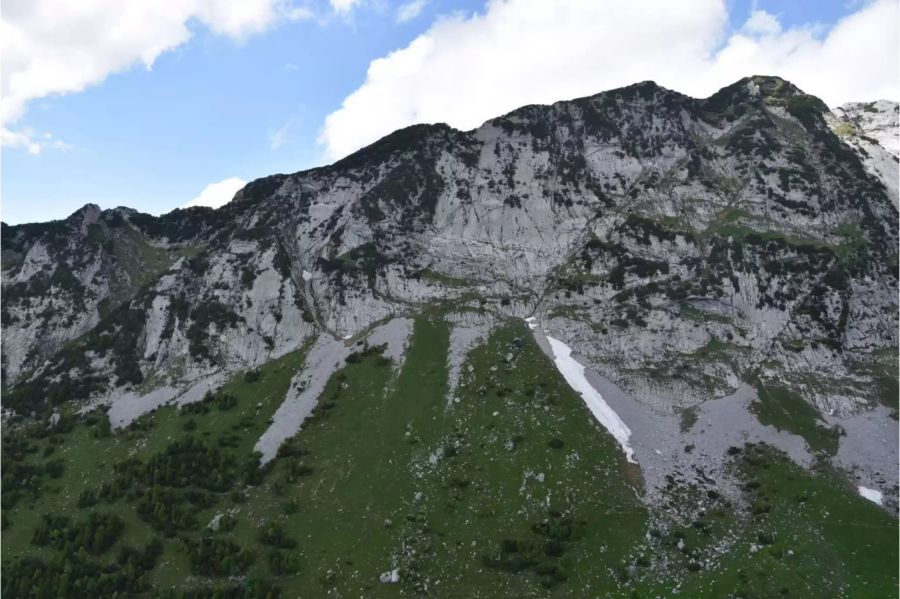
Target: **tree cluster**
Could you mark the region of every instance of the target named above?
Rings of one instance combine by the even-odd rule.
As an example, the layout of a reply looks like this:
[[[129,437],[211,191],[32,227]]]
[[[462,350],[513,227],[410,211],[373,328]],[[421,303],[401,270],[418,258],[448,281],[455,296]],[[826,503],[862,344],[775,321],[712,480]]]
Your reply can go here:
[[[235,576],[244,574],[256,558],[255,553],[238,545],[231,540],[211,537],[204,537],[199,540],[181,538],[182,544],[190,560],[192,572],[197,575],[210,576]]]
[[[32,537],[32,543],[41,546],[49,546],[68,552],[77,552],[83,549],[89,553],[96,555],[105,551],[113,545],[119,537],[124,527],[122,519],[118,515],[92,512],[87,518],[73,523],[68,516],[59,516],[48,514],[43,515]]]

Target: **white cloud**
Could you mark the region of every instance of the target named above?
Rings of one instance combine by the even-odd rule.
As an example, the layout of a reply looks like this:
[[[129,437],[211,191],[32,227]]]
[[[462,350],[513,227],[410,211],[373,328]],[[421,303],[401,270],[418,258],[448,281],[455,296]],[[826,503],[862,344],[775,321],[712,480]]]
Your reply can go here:
[[[27,128],[16,131],[11,131],[4,128],[0,128],[0,143],[6,147],[18,147],[26,149],[29,154],[36,155],[40,153],[42,149],[40,142],[36,140],[33,130]]]
[[[269,140],[271,149],[276,150],[282,147],[287,140],[288,134],[290,130],[296,122],[296,119],[290,119],[284,123],[277,129],[269,134]]]
[[[20,148],[26,149],[29,154],[36,155],[40,154],[44,148],[49,148],[63,151],[72,149],[73,146],[53,137],[50,133],[38,134],[32,129],[27,127],[14,131],[0,127],[0,144],[5,147]]]
[[[780,75],[833,105],[848,101],[900,97],[898,74],[898,3],[894,0],[878,0],[867,3],[826,31],[815,25],[786,28],[771,14],[755,9],[741,30],[728,34],[727,0],[607,0],[601,3],[573,0],[490,0],[482,14],[457,14],[440,19],[407,46],[370,63],[365,83],[344,99],[342,106],[326,117],[319,140],[329,158],[338,158],[398,128],[419,122],[445,122],[462,129],[474,128],[486,120],[522,105],[578,97],[648,79],[670,88],[702,98],[744,76],[755,74]]]
[[[361,3],[361,0],[330,0],[330,4],[336,12],[345,14],[350,12],[354,8]]]
[[[0,49],[3,59],[0,117],[4,145],[26,135],[25,131],[9,132],[8,127],[22,117],[29,101],[53,95],[74,93],[101,82],[109,75],[142,64],[149,69],[161,54],[186,42],[191,36],[191,22],[198,22],[214,32],[240,41],[267,28],[279,19],[299,20],[311,17],[308,9],[295,7],[288,0],[80,0],[5,0],[0,18]]]
[[[399,23],[404,23],[414,19],[420,15],[427,4],[426,0],[412,0],[398,7],[396,19]]]
[[[310,20],[314,18],[315,14],[313,10],[306,6],[294,7],[292,6],[285,9],[283,14],[288,20],[293,22]]]
[[[218,208],[226,204],[231,201],[237,191],[246,185],[247,182],[237,177],[231,177],[218,182],[207,185],[198,196],[180,207],[185,208],[200,206],[204,206],[214,208]]]
[[[781,27],[780,23],[774,15],[763,10],[754,10],[743,26],[744,31],[751,34],[772,35],[778,35],[781,31]]]

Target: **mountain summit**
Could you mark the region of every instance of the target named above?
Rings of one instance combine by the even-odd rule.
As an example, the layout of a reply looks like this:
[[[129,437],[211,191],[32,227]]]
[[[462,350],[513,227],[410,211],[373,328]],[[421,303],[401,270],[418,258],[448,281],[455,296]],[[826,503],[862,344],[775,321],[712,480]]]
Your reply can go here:
[[[646,541],[592,538],[624,563],[615,584],[619,590],[640,582],[640,567],[650,554],[669,555],[661,579],[685,568],[711,570],[741,544],[718,549],[705,535],[724,535],[707,511],[743,504],[757,521],[785,500],[774,476],[824,466],[874,493],[888,511],[896,512],[898,288],[897,103],[850,104],[833,111],[780,77],[742,78],[707,99],[691,98],[648,82],[548,106],[525,106],[464,133],[441,123],[401,129],[329,166],[252,181],[221,209],[192,208],[154,217],[123,208],[102,211],[90,204],[63,221],[2,227],[3,408],[8,424],[24,427],[74,413],[100,418],[129,435],[173,405],[200,413],[229,393],[241,401],[255,377],[288,378],[235,428],[236,447],[270,469],[293,458],[308,429],[332,469],[358,466],[324,428],[346,399],[341,389],[377,387],[370,404],[353,408],[373,420],[363,423],[347,414],[343,434],[369,438],[371,455],[394,460],[410,493],[442,467],[441,492],[453,497],[487,490],[447,463],[451,454],[497,456],[476,466],[488,472],[536,437],[559,449],[559,471],[517,470],[509,490],[555,502],[539,485],[585,459],[597,473],[615,465],[626,479],[584,487],[629,484],[642,499],[638,505],[622,490],[613,505],[678,506],[673,517],[702,523],[677,540],[651,522]],[[517,596],[560,585],[579,596],[580,564],[594,554],[577,541],[579,525],[565,509],[542,509],[529,499],[521,508],[535,528],[528,538],[500,540],[470,567],[459,566],[478,539],[448,548],[411,503],[380,520],[373,538],[397,549],[379,562],[383,584],[443,597],[434,563],[455,563],[445,588],[466,589],[464,574]],[[356,568],[335,555],[332,566],[308,557],[315,575],[350,593],[367,592],[351,571],[369,568],[365,557]],[[562,435],[572,416],[556,404],[574,390],[588,404],[582,415],[603,428]],[[473,518],[507,517],[499,489],[467,508]],[[496,587],[482,578],[496,569],[530,573],[544,588],[513,578]],[[518,401],[522,409],[493,432],[491,418]],[[590,434],[605,438],[606,462],[595,463]],[[361,429],[370,426],[393,439],[390,451]],[[434,452],[404,463],[415,439]],[[417,429],[436,418],[449,418],[442,433]],[[478,427],[482,449],[474,447],[462,422]],[[421,402],[390,404],[389,397],[419,393]],[[412,502],[437,509],[426,493]],[[347,503],[347,513],[363,518],[364,509]],[[408,551],[430,551],[427,565]],[[363,495],[387,483],[373,478]],[[394,369],[364,370],[378,360]],[[571,546],[571,565],[556,561]],[[472,402],[495,406],[484,416]],[[772,545],[761,535],[752,547]]]

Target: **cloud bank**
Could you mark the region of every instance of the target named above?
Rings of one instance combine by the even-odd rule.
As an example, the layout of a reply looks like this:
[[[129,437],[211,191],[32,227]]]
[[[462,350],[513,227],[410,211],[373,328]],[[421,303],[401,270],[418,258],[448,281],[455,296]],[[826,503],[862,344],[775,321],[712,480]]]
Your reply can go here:
[[[191,36],[190,23],[199,23],[215,33],[240,41],[251,35],[262,32],[279,19],[302,20],[312,17],[308,9],[295,7],[287,0],[185,0],[4,0],[0,23],[0,51],[3,57],[0,108],[0,124],[3,145],[24,146],[31,153],[38,153],[44,143],[43,136],[23,128],[15,132],[7,128],[21,117],[30,101],[58,94],[74,93],[101,82],[109,75],[142,63],[149,70],[160,55],[185,43]]]
[[[237,191],[244,187],[247,182],[237,177],[231,177],[221,181],[207,185],[198,196],[180,207],[181,208],[187,208],[201,206],[214,208],[218,208],[226,204],[232,200]]]
[[[444,122],[465,130],[522,105],[578,97],[648,79],[690,95],[704,97],[745,75],[760,74],[782,76],[834,106],[847,101],[900,97],[898,11],[897,0],[870,1],[827,30],[815,24],[784,29],[776,16],[758,9],[752,12],[741,29],[729,34],[726,0],[606,0],[599,2],[572,0],[489,0],[483,13],[471,15],[456,14],[440,19],[407,46],[370,62],[365,83],[344,99],[341,107],[327,116],[319,139],[329,159],[339,158],[398,128],[421,122]]]

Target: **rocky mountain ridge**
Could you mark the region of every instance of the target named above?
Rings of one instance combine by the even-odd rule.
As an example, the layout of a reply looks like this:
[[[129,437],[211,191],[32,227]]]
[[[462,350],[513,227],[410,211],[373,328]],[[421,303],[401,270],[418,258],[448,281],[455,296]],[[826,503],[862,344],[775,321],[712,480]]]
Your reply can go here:
[[[191,208],[153,217],[122,208],[102,211],[90,204],[62,222],[3,227],[3,407],[20,415],[48,415],[64,402],[109,406],[114,425],[122,425],[166,402],[195,402],[230,376],[310,344],[357,341],[394,319],[439,306],[453,323],[451,363],[501,320],[529,318],[570,345],[581,361],[652,410],[670,415],[737,392],[743,385],[777,385],[799,395],[823,417],[849,417],[896,398],[898,220],[896,151],[888,142],[897,104],[849,105],[831,113],[822,102],[777,77],[749,77],[699,101],[647,82],[581,99],[519,109],[465,133],[443,125],[418,125],[400,130],[330,166],[252,181],[222,209]]]
[[[648,82],[550,106],[527,106],[464,133],[441,124],[404,128],[328,167],[254,180],[223,208],[178,210],[160,217],[87,205],[63,221],[2,227],[3,596],[315,597],[794,596],[887,596],[897,588],[898,433],[897,412],[898,241],[896,103],[850,104],[834,110],[777,77],[749,77],[705,99],[692,99]]]

